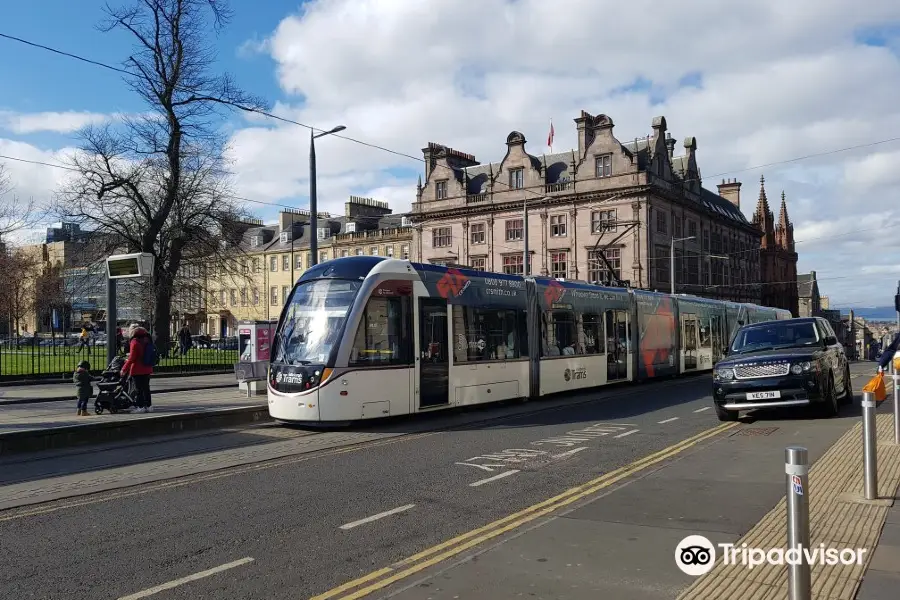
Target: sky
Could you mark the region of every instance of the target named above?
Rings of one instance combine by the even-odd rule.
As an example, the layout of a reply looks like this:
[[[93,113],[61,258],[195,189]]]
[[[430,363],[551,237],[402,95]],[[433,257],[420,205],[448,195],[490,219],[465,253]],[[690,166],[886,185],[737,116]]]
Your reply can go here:
[[[387,200],[396,213],[408,211],[422,167],[421,148],[434,141],[474,155],[481,162],[501,160],[509,131],[523,131],[531,154],[545,153],[550,119],[555,128],[554,152],[576,146],[575,118],[583,110],[610,115],[621,142],[651,134],[652,118],[662,114],[677,141],[694,135],[703,184],[711,190],[725,177],[743,182],[741,208],[749,218],[756,206],[762,174],[775,217],[783,190],[795,229],[800,272],[816,271],[820,289],[836,307],[890,305],[900,275],[900,13],[897,0],[758,0],[750,4],[707,0],[609,2],[605,0],[480,0],[467,9],[457,0],[315,0],[304,2],[232,0],[234,20],[213,42],[218,52],[217,70],[230,73],[243,88],[269,100],[272,112],[323,130],[345,124],[344,135],[395,151],[386,152],[332,136],[316,141],[319,209],[341,214],[348,194]],[[77,128],[146,109],[115,73],[0,37],[0,155],[54,163],[77,145]],[[235,193],[256,201],[247,205],[268,222],[279,209],[257,202],[308,208],[308,129],[236,113],[225,121]],[[99,32],[102,2],[47,0],[3,6],[0,31],[120,67],[132,49],[126,34]],[[1,159],[16,186],[14,194],[46,203],[64,174],[58,169]]]

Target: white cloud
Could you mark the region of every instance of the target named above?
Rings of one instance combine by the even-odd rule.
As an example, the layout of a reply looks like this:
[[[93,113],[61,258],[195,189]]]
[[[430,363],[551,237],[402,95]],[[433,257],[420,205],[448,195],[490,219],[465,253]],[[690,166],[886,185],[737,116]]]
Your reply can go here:
[[[50,112],[32,113],[20,113],[8,111],[0,111],[0,130],[5,130],[22,135],[43,132],[72,133],[88,125],[102,123],[112,119],[111,115],[81,111]]]
[[[648,0],[614,3],[579,0],[481,0],[475,9],[461,9],[457,0],[392,0],[313,0],[283,19],[267,40],[250,39],[238,52],[269,52],[277,65],[275,74],[285,94],[273,111],[324,130],[343,123],[346,135],[420,158],[423,145],[433,140],[473,154],[482,162],[501,159],[510,130],[523,131],[534,154],[544,152],[549,118],[554,118],[557,151],[577,144],[572,120],[582,110],[610,115],[616,123],[615,134],[623,141],[650,134],[652,117],[664,114],[676,140],[697,136],[701,171],[710,190],[721,177],[737,177],[744,182],[742,207],[749,216],[755,207],[760,172],[766,175],[770,206],[777,212],[782,188],[786,191],[803,271],[817,270],[821,290],[835,302],[890,302],[892,257],[878,247],[899,248],[900,208],[895,199],[900,141],[786,163],[782,161],[894,137],[900,132],[900,38],[888,39],[885,48],[860,44],[859,31],[900,23],[900,2],[872,0],[849,7],[847,0],[762,0],[752,3],[689,0],[673,4]],[[230,151],[238,194],[262,201],[307,206],[309,132],[304,128],[246,116],[245,127],[234,132]],[[421,170],[421,162],[336,138],[317,140],[319,209],[341,212],[348,193],[381,197],[399,211],[408,209],[415,195],[415,175],[398,176],[396,168]],[[779,162],[762,170],[750,167]]]

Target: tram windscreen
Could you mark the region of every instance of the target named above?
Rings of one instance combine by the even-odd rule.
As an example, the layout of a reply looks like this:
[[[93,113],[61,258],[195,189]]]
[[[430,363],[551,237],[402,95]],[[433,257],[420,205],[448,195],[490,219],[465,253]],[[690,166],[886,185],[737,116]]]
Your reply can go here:
[[[335,279],[321,279],[301,283],[292,294],[276,336],[276,342],[272,362],[295,365],[327,363],[333,348],[339,341],[338,337],[354,300],[361,286],[360,282]]]

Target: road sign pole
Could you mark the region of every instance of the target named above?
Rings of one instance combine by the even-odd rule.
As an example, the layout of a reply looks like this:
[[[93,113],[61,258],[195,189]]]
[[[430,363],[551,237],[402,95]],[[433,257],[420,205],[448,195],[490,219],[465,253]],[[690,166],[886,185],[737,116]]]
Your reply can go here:
[[[876,429],[876,401],[872,392],[863,392],[862,401],[863,446],[864,456],[864,484],[866,500],[875,500],[877,496],[878,483],[877,478],[877,452]]]
[[[794,550],[798,555],[799,560],[788,562],[788,587],[790,600],[809,600],[811,596],[811,583],[810,566],[805,559],[804,549],[810,548],[809,515],[808,455],[806,447],[792,446],[785,449],[785,465],[788,551]]]

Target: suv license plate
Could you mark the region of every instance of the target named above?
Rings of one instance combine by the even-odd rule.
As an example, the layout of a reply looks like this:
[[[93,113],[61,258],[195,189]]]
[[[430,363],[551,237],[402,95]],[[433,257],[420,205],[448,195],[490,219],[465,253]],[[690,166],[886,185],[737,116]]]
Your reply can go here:
[[[779,399],[781,396],[780,391],[765,391],[763,392],[759,392],[747,393],[747,400],[756,400]]]

